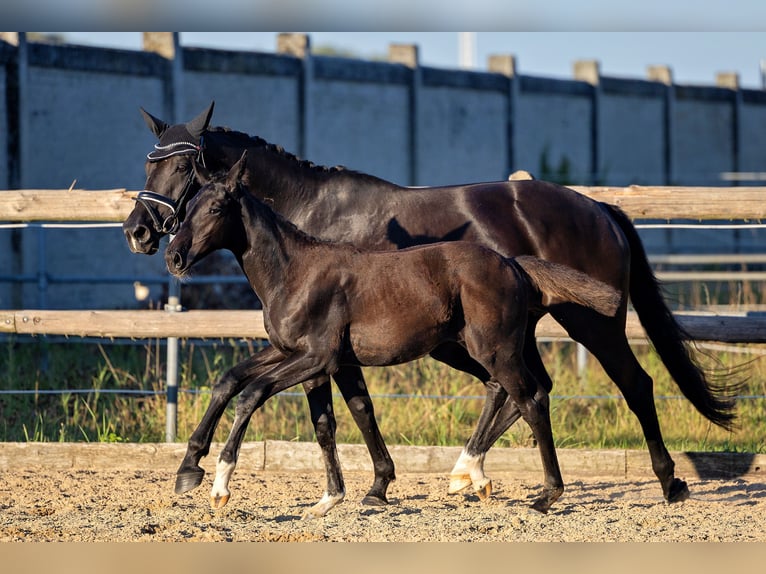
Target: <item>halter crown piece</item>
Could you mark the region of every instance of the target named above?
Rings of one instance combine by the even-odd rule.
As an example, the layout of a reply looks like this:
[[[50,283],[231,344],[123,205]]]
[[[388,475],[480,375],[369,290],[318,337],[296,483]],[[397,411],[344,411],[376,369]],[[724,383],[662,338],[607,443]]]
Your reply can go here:
[[[158,137],[159,141],[147,156],[148,161],[157,162],[178,155],[187,155],[196,154],[198,161],[204,165],[203,148],[203,133],[207,129],[213,109],[214,102],[209,107],[193,120],[186,124],[170,125],[156,118],[144,110],[140,110],[151,131]],[[177,201],[147,189],[139,192],[135,198],[137,202],[144,206],[151,218],[156,231],[163,234],[173,234],[179,227],[184,215],[185,207],[194,179],[194,172],[190,171],[182,191]],[[156,205],[160,205],[170,210],[170,214],[164,218],[159,212]]]

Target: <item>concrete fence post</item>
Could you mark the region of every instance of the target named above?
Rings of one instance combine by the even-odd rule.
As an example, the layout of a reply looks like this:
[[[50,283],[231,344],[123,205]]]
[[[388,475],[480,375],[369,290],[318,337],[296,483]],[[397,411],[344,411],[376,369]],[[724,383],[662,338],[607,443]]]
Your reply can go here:
[[[0,32],[0,39],[11,45],[16,47],[16,60],[8,66],[5,97],[8,107],[7,121],[8,129],[8,184],[11,189],[24,189],[27,185],[25,174],[27,170],[26,163],[29,157],[28,150],[30,130],[28,124],[29,118],[27,109],[28,95],[28,52],[26,32]],[[26,235],[22,229],[14,229],[10,231],[11,261],[11,274],[18,276],[24,274],[24,239]],[[24,287],[22,283],[13,283],[10,289],[11,306],[19,309],[24,307]]]
[[[307,34],[293,33],[280,33],[277,37],[277,53],[292,56],[298,58],[302,61],[302,69],[298,84],[298,98],[299,134],[298,155],[309,160],[312,156],[311,144],[313,136],[313,99],[314,65],[310,38]]]
[[[600,103],[601,97],[601,75],[599,62],[594,60],[584,60],[574,62],[574,79],[587,83],[592,86],[591,120],[590,125],[591,139],[590,161],[588,183],[593,186],[604,182],[599,181],[601,177],[601,144],[600,139],[603,132],[602,127]]]
[[[509,87],[507,99],[507,176],[519,169],[532,170],[534,166],[517,166],[516,148],[517,136],[516,138],[518,110],[518,105],[520,89],[520,79],[517,74],[517,62],[515,56],[511,55],[490,55],[488,59],[488,71],[501,74],[509,79]]]
[[[663,111],[663,171],[664,185],[672,185],[674,177],[674,164],[673,143],[675,96],[675,91],[672,72],[671,68],[667,66],[650,66],[647,70],[647,76],[649,80],[663,84],[665,87],[665,91]]]
[[[409,95],[409,173],[410,185],[420,185],[421,181],[419,161],[419,116],[422,82],[422,74],[419,55],[419,46],[411,44],[391,44],[389,47],[388,60],[393,63],[398,63],[410,68],[412,72]]]
[[[738,73],[734,72],[721,72],[716,75],[716,85],[720,87],[728,89],[732,91],[732,129],[731,170],[735,173],[742,171],[742,167],[740,158],[743,145],[741,139],[743,130],[741,125],[742,117],[742,93],[740,89],[740,79]],[[739,178],[734,178],[733,185],[739,185]]]

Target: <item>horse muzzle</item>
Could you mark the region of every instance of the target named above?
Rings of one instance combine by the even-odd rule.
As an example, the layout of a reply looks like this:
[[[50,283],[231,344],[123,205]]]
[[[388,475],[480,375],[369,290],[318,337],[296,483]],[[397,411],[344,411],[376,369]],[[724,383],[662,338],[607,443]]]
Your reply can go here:
[[[159,250],[160,236],[152,231],[149,227],[139,224],[140,225],[130,226],[123,225],[123,229],[128,246],[132,253],[150,255],[152,255]]]

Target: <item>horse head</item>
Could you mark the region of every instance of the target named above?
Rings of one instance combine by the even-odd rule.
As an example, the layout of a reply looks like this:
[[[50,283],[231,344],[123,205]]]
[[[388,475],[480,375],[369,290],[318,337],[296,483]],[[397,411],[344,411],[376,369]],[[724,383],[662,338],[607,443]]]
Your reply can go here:
[[[204,135],[209,125],[214,106],[213,101],[207,108],[191,121],[184,124],[170,125],[141,109],[142,117],[153,134],[158,138],[158,142],[147,156],[145,164],[146,178],[144,190],[137,195],[135,207],[122,225],[129,247],[134,253],[153,254],[158,250],[160,239],[165,235],[174,233],[183,219],[187,203],[198,189],[194,176],[193,164],[195,159],[204,159]]]

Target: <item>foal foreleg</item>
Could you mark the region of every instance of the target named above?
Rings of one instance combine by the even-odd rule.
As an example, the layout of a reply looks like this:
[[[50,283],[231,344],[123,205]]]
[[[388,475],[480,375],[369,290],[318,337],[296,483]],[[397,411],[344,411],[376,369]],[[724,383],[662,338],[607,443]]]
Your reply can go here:
[[[244,389],[261,372],[284,358],[282,354],[272,346],[267,348],[246,359],[228,371],[214,387],[209,405],[199,424],[189,439],[185,456],[177,472],[175,488],[176,494],[181,494],[198,487],[204,477],[204,471],[199,465],[199,461],[208,454],[216,427],[230,400]]]
[[[234,419],[230,433],[219,456],[216,468],[216,473],[210,496],[211,507],[218,509],[226,505],[230,497],[228,484],[236,466],[241,445],[249,422],[254,412],[264,404],[266,400],[287,388],[281,383],[260,387],[255,380],[249,384],[242,392],[238,400]]]

